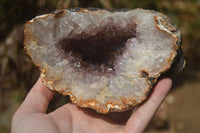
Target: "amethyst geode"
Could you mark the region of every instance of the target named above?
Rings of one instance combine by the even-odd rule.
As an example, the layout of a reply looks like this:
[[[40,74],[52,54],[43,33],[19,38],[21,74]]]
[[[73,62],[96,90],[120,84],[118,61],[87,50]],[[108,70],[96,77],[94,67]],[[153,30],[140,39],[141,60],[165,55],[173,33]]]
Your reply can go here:
[[[25,25],[25,48],[32,59],[35,65],[39,66],[44,84],[51,89],[70,96],[71,101],[79,106],[92,108],[101,113],[116,112],[123,111],[135,107],[145,100],[156,82],[161,75],[167,73],[173,73],[182,70],[184,66],[184,61],[182,57],[180,32],[176,25],[172,23],[170,19],[161,13],[153,11],[140,9],[130,10],[117,10],[111,11],[99,9],[89,9],[75,8],[77,9],[58,10],[53,13],[39,16],[29,21]]]

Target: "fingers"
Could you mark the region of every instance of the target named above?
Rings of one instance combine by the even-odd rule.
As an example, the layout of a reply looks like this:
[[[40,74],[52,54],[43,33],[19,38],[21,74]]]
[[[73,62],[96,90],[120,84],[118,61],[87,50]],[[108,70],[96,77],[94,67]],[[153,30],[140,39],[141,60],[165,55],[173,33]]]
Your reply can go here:
[[[127,133],[131,133],[135,132],[139,133],[143,132],[152,118],[154,114],[162,102],[164,98],[167,94],[169,91],[171,87],[172,83],[171,79],[167,78],[160,80],[155,87],[151,95],[147,101],[142,105],[133,113],[131,117],[128,121],[125,129]]]
[[[43,79],[39,78],[35,85],[33,87],[28,94],[25,99],[22,105],[21,105],[16,113],[21,114],[21,113],[25,114],[26,113],[38,113],[38,112],[42,113],[46,112],[48,105],[51,99],[53,98],[54,92],[46,87],[42,82],[42,80]]]

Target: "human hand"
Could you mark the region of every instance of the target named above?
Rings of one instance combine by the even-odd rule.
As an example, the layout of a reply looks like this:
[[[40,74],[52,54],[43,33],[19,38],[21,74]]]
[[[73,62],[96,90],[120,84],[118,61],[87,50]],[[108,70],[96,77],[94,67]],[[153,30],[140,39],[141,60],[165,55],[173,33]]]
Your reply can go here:
[[[111,132],[120,133],[122,132],[127,133],[140,133],[144,131],[154,114],[171,88],[172,82],[170,78],[161,79],[154,88],[154,89],[147,101],[140,106],[133,114],[130,110],[123,113],[112,113],[104,115],[103,114],[99,114],[90,109],[80,108],[73,104],[68,103],[48,114],[46,112],[48,105],[54,95],[54,91],[49,90],[48,88],[44,86],[40,78],[30,91],[22,104],[19,108],[14,115],[12,120],[11,131],[13,133],[84,133],[84,132],[88,133],[92,132],[93,133],[102,133],[106,132],[113,133]]]

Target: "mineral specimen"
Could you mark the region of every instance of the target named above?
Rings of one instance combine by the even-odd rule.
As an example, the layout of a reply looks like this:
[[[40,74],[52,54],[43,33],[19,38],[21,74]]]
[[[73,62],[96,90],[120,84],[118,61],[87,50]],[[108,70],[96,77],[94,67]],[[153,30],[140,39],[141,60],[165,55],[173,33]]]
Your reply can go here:
[[[171,73],[182,70],[184,66],[184,61],[182,57],[180,32],[176,25],[167,17],[161,13],[154,11],[140,9],[130,10],[116,10],[88,9],[76,8],[74,9],[58,10],[50,14],[41,15],[29,21],[25,25],[25,41],[24,39],[25,48],[35,64],[40,68],[42,80],[45,85],[51,89],[70,96],[71,101],[81,107],[92,108],[101,113],[118,112],[133,108],[141,103],[146,99],[154,85],[162,74]]]

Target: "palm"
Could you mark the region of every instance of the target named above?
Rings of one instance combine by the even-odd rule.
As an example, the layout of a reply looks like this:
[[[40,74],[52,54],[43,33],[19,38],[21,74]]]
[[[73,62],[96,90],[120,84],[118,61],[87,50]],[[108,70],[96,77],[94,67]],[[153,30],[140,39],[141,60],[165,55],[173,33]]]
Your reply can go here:
[[[108,133],[116,132],[114,133],[123,132],[131,133],[134,132],[143,132],[145,128],[148,124],[158,107],[161,103],[164,97],[170,89],[171,85],[171,80],[167,79],[163,79],[155,88],[149,100],[139,108],[132,114],[130,110],[123,113],[112,113],[105,115],[99,114],[90,109],[86,109],[80,108],[75,105],[71,104],[67,104],[48,114],[45,113],[48,106],[49,101],[50,101],[55,93],[49,90],[42,84],[41,79],[39,79],[35,86],[31,90],[24,102],[15,114],[12,121],[12,132],[19,133],[27,132],[32,133],[30,132],[37,133],[35,132],[41,133],[45,132],[52,133],[84,133],[84,132],[88,133],[92,132],[93,133],[98,133],[110,132]]]
[[[72,131],[76,133],[91,133],[97,133],[95,132],[103,133],[107,131],[111,131],[116,133],[122,130],[122,126],[121,123],[118,124],[113,121],[108,115],[104,115],[98,114],[91,110],[87,109],[83,109],[79,108],[75,105],[69,104],[67,104],[53,112],[49,114],[49,117],[53,118],[54,120],[60,128],[62,132],[64,132],[68,131],[71,133]],[[67,116],[66,114],[67,112]],[[64,126],[63,124],[64,122]]]

